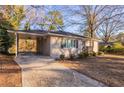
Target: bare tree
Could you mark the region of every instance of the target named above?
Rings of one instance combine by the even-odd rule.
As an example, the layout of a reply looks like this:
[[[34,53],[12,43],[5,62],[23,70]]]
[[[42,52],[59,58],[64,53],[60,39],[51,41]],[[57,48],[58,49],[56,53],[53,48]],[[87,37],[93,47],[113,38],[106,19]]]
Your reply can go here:
[[[74,17],[71,17],[70,21],[69,19],[70,24],[75,25],[79,25],[79,31],[83,32],[87,32],[88,34],[89,40],[90,38],[90,43],[91,51],[93,51],[94,45],[93,39],[96,38],[93,36],[96,36],[96,32],[97,34],[100,28],[101,28],[101,24],[102,24],[109,20],[114,19],[118,17],[121,17],[121,19],[123,14],[124,16],[124,7],[122,6],[101,6],[95,5],[97,6],[79,6],[78,9],[74,10],[73,9],[71,10],[72,14],[72,16],[78,16],[75,18],[78,18],[78,21],[72,18]],[[119,22],[115,23],[117,22],[114,23],[116,24]]]
[[[112,37],[116,35],[114,34],[116,34],[121,30],[124,28],[124,21],[121,19],[123,18],[121,14],[120,16],[119,16],[115,18],[113,18],[109,20],[104,21],[100,26],[98,32],[97,33],[99,37],[102,41],[106,43],[112,40],[113,38]]]

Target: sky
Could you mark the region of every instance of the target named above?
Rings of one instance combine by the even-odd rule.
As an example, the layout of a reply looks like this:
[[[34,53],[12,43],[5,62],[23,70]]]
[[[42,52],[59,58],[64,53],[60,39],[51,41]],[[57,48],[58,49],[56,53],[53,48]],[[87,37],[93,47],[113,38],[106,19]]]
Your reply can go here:
[[[22,22],[21,29],[23,28],[26,21],[29,20],[30,17],[31,18],[33,19],[30,19],[31,21],[33,25],[32,24],[31,29],[39,30],[41,28],[35,23],[40,23],[44,17],[45,14],[46,16],[49,11],[57,10],[60,11],[63,17],[63,21],[65,26],[66,26],[64,29],[64,31],[75,33],[80,34],[79,27],[80,29],[80,25],[67,26],[69,20],[71,19],[75,20],[79,22],[81,18],[78,14],[78,16],[76,15],[75,15],[72,17],[73,14],[71,10],[79,10],[79,6],[75,5],[67,5],[69,6],[65,5],[66,6],[62,5],[46,5],[42,6],[24,6],[25,9],[30,8],[31,8],[31,11],[26,14],[26,20],[25,18]],[[84,19],[83,21],[82,19],[80,23],[83,23]],[[122,32],[123,32],[123,30],[119,30]],[[35,16],[34,14],[35,12]],[[70,15],[72,16],[69,16]]]

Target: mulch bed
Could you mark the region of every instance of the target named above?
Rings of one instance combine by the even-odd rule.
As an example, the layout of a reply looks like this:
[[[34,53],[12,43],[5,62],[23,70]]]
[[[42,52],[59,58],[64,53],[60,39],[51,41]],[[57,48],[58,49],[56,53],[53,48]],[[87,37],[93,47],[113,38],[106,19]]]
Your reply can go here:
[[[113,57],[107,57],[101,56],[103,57],[96,57],[84,59],[70,61],[68,60],[60,62],[62,64],[70,68],[86,75],[103,83],[109,86],[114,87],[124,87],[124,56],[123,58],[119,57],[120,58],[116,57],[117,58]]]
[[[0,87],[18,87],[22,86],[22,82],[21,69],[17,63],[12,59],[15,59],[11,56],[4,55],[0,55]]]

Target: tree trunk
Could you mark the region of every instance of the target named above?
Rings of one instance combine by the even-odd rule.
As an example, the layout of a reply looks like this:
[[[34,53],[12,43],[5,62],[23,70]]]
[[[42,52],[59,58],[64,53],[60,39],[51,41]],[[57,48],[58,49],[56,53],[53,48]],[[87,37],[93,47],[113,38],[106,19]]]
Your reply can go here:
[[[94,47],[94,41],[93,38],[94,40],[93,32],[95,31],[91,31],[90,42],[90,51],[92,54]]]

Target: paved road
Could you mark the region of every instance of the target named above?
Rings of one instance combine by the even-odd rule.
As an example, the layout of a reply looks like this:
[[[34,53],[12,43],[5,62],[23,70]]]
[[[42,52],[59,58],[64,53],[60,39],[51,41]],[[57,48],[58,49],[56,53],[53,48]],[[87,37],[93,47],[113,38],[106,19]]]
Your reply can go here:
[[[25,87],[100,87],[105,86],[105,85],[90,78],[84,75],[70,69],[60,64],[53,61],[52,62],[48,60],[48,62],[46,57],[46,60],[43,60],[43,58],[32,56],[33,57],[26,56],[28,57],[20,57],[16,58],[16,62],[21,66],[22,70],[22,85]]]

